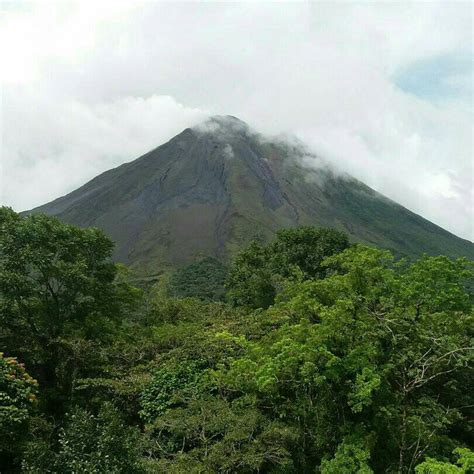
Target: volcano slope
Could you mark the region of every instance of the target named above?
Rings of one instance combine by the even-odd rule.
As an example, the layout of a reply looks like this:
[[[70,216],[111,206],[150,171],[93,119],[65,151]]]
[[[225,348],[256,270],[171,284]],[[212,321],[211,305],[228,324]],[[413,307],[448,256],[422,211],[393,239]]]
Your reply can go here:
[[[303,225],[333,227],[347,232],[352,240],[389,249],[399,256],[414,256],[425,252],[432,255],[464,256],[474,258],[474,244],[456,236],[392,201],[352,177],[334,172],[318,158],[310,155],[303,146],[282,141],[265,139],[235,117],[219,115],[192,129],[186,129],[166,143],[135,160],[103,173],[69,194],[29,212],[43,212],[79,226],[95,226],[104,230],[116,243],[115,259],[133,267],[141,275],[152,275],[166,269],[181,267],[208,255],[225,261],[239,249],[253,239],[268,241],[278,229]]]

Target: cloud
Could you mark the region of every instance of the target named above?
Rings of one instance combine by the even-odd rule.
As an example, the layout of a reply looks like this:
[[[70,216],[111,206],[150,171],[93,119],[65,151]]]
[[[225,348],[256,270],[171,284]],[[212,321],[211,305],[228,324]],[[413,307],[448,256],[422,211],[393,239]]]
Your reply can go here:
[[[127,97],[104,103],[89,104],[72,100],[62,102],[40,97],[33,91],[26,93],[22,88],[22,94],[12,94],[4,105],[4,114],[10,121],[4,125],[2,155],[3,169],[1,175],[2,202],[19,210],[24,210],[56,198],[75,189],[102,172],[142,155],[181,131],[190,124],[199,123],[209,115],[203,110],[184,107],[169,96],[152,96],[145,99],[132,97]]]
[[[232,147],[230,144],[226,144],[223,150],[223,154],[226,159],[231,159],[235,157],[234,152]]]
[[[117,8],[111,3],[96,10],[91,3],[85,2],[70,7],[31,6],[8,10],[0,27],[7,45],[18,44],[18,48],[9,48],[3,97],[3,200],[19,209],[38,205],[71,189],[102,170],[135,157],[210,114],[235,115],[265,134],[294,133],[317,153],[393,199],[457,234],[473,239],[472,192],[472,92],[468,87],[473,70],[459,59],[472,55],[472,5],[468,2],[387,2],[383,3],[331,2],[295,3],[123,3]]]

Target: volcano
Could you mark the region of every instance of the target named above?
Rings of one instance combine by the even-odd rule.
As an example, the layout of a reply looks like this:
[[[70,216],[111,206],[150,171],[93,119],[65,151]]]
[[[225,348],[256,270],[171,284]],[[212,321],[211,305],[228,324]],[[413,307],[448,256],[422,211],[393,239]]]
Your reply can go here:
[[[69,194],[30,211],[46,213],[78,226],[93,226],[101,228],[116,242],[115,259],[133,267],[140,275],[153,275],[165,269],[181,267],[207,256],[226,261],[253,239],[269,241],[278,229],[306,225],[331,227],[345,231],[351,240],[392,250],[396,255],[412,257],[422,254],[474,257],[474,244],[454,235],[389,199],[352,177],[336,172],[298,143],[266,138],[250,129],[245,123],[232,116],[217,116],[196,127],[186,129],[166,143],[135,160],[103,173]]]

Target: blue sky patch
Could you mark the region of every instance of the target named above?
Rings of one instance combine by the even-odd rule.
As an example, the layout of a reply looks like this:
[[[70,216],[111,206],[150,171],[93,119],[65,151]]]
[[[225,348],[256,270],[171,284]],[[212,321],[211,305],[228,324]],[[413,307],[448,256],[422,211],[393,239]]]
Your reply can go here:
[[[442,55],[423,60],[419,60],[410,64],[395,75],[394,82],[399,88],[406,92],[427,100],[436,101],[447,99],[468,99],[472,98],[473,68],[473,62],[470,54]]]

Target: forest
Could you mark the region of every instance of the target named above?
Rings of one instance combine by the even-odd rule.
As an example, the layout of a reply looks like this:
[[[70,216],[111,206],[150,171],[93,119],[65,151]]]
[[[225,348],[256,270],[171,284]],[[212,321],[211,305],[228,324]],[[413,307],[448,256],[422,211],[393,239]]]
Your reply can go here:
[[[113,242],[97,228],[78,228],[42,214],[22,216],[5,207],[0,212],[0,473],[22,473],[385,473],[447,474],[474,472],[473,281],[474,261],[422,254],[416,259],[403,259],[386,250],[352,243],[344,233],[332,229],[305,227],[280,230],[271,243],[253,242],[228,263],[206,258],[184,268],[167,272],[153,285],[135,280],[132,271],[112,261]]]

